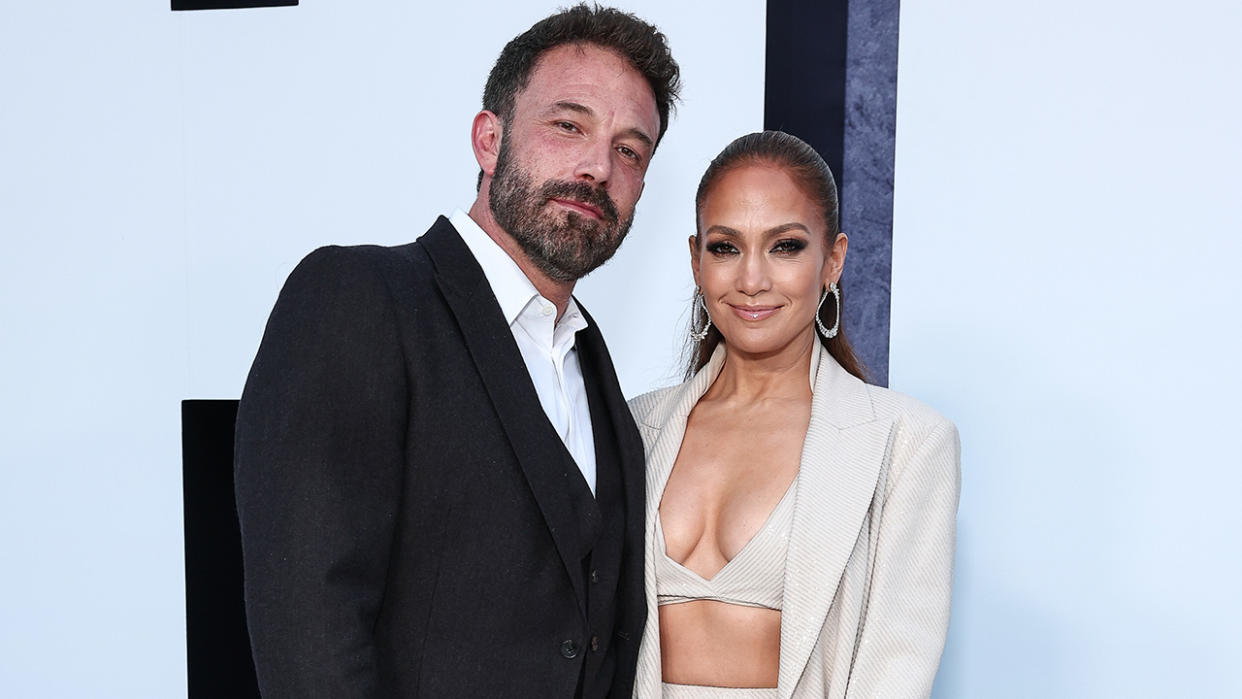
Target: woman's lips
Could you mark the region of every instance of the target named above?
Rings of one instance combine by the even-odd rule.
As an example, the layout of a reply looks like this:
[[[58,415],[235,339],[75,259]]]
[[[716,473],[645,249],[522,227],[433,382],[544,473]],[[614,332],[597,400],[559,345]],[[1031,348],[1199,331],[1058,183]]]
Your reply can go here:
[[[736,314],[744,320],[751,321],[759,321],[767,318],[779,310],[780,306],[745,306],[729,304]]]
[[[551,200],[564,207],[585,215],[602,220],[603,216],[601,210],[589,204],[575,200],[555,198]]]

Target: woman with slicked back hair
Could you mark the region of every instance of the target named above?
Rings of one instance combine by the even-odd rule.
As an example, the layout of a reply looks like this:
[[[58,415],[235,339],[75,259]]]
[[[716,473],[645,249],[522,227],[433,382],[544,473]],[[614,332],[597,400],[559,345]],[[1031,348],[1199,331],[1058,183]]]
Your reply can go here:
[[[911,398],[865,383],[866,374],[842,331],[842,274],[849,240],[839,229],[836,184],[824,160],[805,142],[779,131],[746,134],[728,145],[709,165],[696,195],[696,231],[688,241],[695,286],[686,382],[630,401],[647,453],[646,626],[641,644],[634,696],[684,698],[929,697],[947,631],[959,481],[959,444],[954,424]]]

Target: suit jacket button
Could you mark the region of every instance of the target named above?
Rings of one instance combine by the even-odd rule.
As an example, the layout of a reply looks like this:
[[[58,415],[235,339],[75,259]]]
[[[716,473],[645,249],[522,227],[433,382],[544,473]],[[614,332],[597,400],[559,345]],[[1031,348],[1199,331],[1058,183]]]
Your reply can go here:
[[[589,646],[592,652],[598,652],[599,648],[599,640],[598,636],[592,636]]]
[[[590,573],[590,583],[599,583],[599,577],[598,570],[593,569]]]
[[[572,640],[564,640],[560,646],[560,651],[562,656],[567,659],[572,659],[578,656],[580,649],[578,645]]]

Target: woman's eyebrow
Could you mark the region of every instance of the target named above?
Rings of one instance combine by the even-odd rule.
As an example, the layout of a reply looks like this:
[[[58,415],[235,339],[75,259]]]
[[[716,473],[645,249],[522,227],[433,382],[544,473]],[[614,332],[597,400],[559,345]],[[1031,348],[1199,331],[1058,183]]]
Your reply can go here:
[[[784,233],[793,230],[801,230],[809,235],[811,232],[806,225],[799,222],[789,222],[772,227],[763,232],[763,237],[770,237]],[[706,234],[715,233],[730,237],[741,237],[742,233],[730,227],[719,224],[709,227],[705,232]]]

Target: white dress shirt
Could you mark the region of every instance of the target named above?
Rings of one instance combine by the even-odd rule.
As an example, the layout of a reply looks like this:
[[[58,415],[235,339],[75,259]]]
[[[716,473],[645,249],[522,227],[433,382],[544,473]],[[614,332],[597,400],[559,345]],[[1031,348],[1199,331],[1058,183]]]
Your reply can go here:
[[[572,296],[565,311],[558,323],[555,305],[541,295],[514,260],[464,211],[457,209],[449,219],[468,247],[483,271],[497,299],[527,368],[544,412],[581,471],[592,492],[596,490],[596,465],[592,424],[583,376],[575,345],[576,333],[589,325]]]

